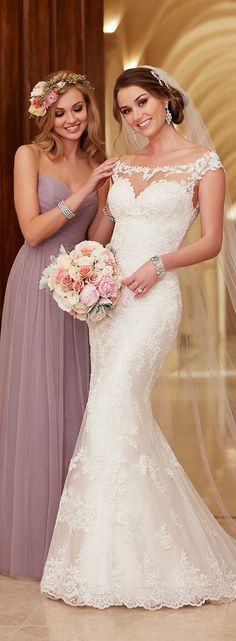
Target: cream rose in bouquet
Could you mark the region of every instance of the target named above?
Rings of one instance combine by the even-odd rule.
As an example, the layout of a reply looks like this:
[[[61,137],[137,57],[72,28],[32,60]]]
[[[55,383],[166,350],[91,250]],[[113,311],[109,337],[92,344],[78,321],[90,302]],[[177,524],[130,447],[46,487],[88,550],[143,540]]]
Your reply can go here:
[[[57,257],[51,256],[50,265],[44,269],[39,285],[40,289],[48,287],[54,299],[59,307],[77,319],[89,322],[99,322],[108,316],[119,300],[121,289],[121,273],[116,261],[113,249],[109,244],[105,247],[95,241],[82,241],[69,253],[61,246]]]

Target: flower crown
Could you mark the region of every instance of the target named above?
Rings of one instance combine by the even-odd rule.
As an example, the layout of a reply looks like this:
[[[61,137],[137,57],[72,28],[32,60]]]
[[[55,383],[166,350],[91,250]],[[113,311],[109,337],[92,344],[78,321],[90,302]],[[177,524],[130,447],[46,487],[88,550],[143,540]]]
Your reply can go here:
[[[30,114],[30,117],[35,117],[44,116],[48,108],[58,99],[58,95],[64,93],[66,84],[75,84],[79,83],[85,86],[90,93],[93,93],[94,89],[85,75],[73,73],[59,72],[47,81],[39,81],[34,87],[30,95],[30,106],[28,110]]]

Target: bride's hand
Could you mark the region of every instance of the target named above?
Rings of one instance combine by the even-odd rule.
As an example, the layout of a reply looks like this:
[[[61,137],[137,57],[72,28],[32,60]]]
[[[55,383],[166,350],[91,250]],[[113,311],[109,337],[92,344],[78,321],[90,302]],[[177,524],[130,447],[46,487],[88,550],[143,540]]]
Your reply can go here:
[[[117,156],[103,162],[93,170],[86,183],[84,186],[85,191],[89,194],[93,192],[98,190],[112,175],[113,170],[118,160],[118,156]]]
[[[139,298],[146,294],[157,281],[158,279],[154,266],[151,261],[147,261],[147,262],[143,264],[140,268],[129,277],[123,280],[122,284],[127,286],[133,292],[135,297]]]

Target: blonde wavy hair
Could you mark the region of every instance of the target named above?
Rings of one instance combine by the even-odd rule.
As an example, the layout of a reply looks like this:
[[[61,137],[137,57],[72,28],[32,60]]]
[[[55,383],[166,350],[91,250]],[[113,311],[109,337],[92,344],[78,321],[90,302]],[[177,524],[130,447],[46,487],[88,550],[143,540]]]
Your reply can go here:
[[[104,144],[101,135],[101,123],[99,113],[94,96],[86,85],[79,82],[74,84],[65,84],[64,93],[73,86],[78,88],[82,94],[86,103],[88,119],[88,125],[86,129],[82,134],[80,139],[81,149],[91,157],[98,157],[103,159],[105,157],[104,150]],[[63,154],[63,144],[59,135],[54,131],[55,115],[57,105],[57,101],[47,108],[45,116],[38,116],[35,120],[40,133],[34,138],[33,142],[42,150],[55,159],[60,158]],[[46,82],[55,76],[55,72],[45,77]],[[72,72],[68,71],[62,71],[57,73],[70,75]],[[58,93],[58,99],[64,94]]]

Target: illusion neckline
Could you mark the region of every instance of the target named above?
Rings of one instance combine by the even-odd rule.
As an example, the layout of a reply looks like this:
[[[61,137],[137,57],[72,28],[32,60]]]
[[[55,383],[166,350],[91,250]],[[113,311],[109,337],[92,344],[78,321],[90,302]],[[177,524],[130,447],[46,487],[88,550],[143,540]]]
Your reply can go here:
[[[207,150],[207,151],[194,161],[187,163],[169,164],[157,165],[152,167],[147,165],[141,165],[131,164],[121,160],[118,160],[117,163],[116,167],[118,165],[129,168],[133,169],[137,169],[141,171],[155,171],[169,169],[179,168],[184,169],[195,166],[198,162],[204,159],[204,158],[216,153],[214,150]]]

